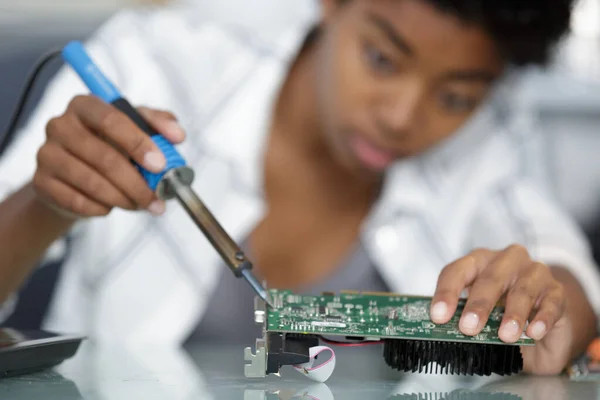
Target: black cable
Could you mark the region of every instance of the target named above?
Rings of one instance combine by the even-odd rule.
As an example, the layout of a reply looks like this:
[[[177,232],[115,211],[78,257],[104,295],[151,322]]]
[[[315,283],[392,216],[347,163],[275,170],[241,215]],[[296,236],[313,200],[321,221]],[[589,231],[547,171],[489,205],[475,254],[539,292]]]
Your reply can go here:
[[[26,85],[21,93],[16,107],[12,115],[7,129],[4,135],[0,139],[0,158],[10,144],[16,134],[19,123],[32,89],[39,77],[43,69],[53,60],[61,56],[61,51],[57,50],[58,51],[53,51],[45,55],[39,60],[27,79]]]

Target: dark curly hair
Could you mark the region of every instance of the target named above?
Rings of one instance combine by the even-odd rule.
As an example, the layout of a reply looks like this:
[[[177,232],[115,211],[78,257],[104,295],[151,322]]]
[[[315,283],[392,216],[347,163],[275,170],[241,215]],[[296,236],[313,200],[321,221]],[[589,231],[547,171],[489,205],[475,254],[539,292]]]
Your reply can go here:
[[[569,30],[571,15],[575,0],[425,0],[439,9],[454,15],[464,22],[477,24],[487,31],[496,43],[501,54],[508,63],[519,66],[531,64],[544,64],[548,62],[556,44]]]
[[[469,24],[476,24],[488,32],[496,43],[501,54],[508,63],[518,66],[533,64],[543,65],[547,63],[551,56],[555,45],[569,30],[572,11],[575,0],[423,0]],[[352,0],[339,0],[344,4]]]

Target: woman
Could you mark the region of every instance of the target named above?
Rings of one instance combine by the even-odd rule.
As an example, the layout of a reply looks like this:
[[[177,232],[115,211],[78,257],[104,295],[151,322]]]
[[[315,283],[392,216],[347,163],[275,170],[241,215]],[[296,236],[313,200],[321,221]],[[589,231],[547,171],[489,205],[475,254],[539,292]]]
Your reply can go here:
[[[435,295],[431,311],[432,321],[443,324],[453,315],[460,293],[468,287],[470,296],[459,325],[465,335],[475,335],[482,329],[494,304],[506,294],[506,312],[499,334],[503,341],[515,342],[525,330],[539,345],[524,350],[525,371],[541,374],[558,373],[595,335],[594,305],[598,311],[598,273],[576,226],[527,175],[521,138],[501,126],[496,108],[509,67],[543,63],[568,24],[571,1],[488,2],[481,0],[320,1],[321,13],[298,16],[292,11],[271,24],[208,19],[201,23],[186,6],[157,11],[124,13],[110,21],[87,43],[91,54],[132,103],[149,106],[139,110],[165,137],[178,144],[197,176],[194,187],[231,235],[242,244],[256,266],[255,273],[272,287],[286,287],[301,292],[344,289],[379,290]],[[252,340],[252,291],[224,268],[218,256],[179,207],[158,202],[126,157],[152,170],[161,171],[164,160],[151,141],[118,111],[90,95],[72,73],[65,69],[53,82],[32,120],[3,161],[0,175],[9,187],[23,186],[0,205],[0,237],[4,255],[0,262],[2,296],[7,299],[51,244],[69,232],[72,243],[44,326],[56,330],[85,333],[100,340],[178,344],[188,340]]]

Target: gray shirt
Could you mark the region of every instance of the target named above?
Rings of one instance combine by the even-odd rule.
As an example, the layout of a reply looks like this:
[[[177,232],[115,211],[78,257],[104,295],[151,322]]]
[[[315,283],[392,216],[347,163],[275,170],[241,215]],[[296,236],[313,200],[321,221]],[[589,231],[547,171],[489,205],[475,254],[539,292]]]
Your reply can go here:
[[[217,289],[210,300],[206,311],[198,327],[187,342],[200,341],[217,343],[221,342],[253,344],[256,338],[261,337],[261,327],[254,323],[254,292],[244,280],[235,278],[228,268],[223,266]],[[372,291],[388,291],[389,289],[370,260],[362,245],[358,242],[350,253],[334,271],[334,273],[315,285],[297,290],[298,294],[317,295],[325,291],[355,290]],[[246,250],[246,242],[241,247]]]

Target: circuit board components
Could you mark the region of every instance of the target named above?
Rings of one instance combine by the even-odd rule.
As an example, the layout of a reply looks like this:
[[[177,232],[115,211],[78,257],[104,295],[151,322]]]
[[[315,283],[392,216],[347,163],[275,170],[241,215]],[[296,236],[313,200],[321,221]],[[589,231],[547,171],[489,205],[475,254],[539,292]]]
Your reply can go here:
[[[461,333],[458,326],[466,301],[461,299],[454,317],[446,324],[435,324],[431,321],[429,313],[432,298],[388,293],[342,292],[338,294],[328,292],[318,296],[300,295],[287,290],[270,289],[273,307],[267,307],[258,298],[255,307],[255,321],[263,325],[264,337],[257,340],[255,355],[246,347],[245,360],[251,362],[246,368],[246,375],[255,377],[278,372],[281,366],[307,362],[309,348],[328,338],[336,338],[356,343],[373,342],[382,344],[384,361],[392,368],[407,372],[444,373],[464,375],[508,375],[520,372],[523,362],[519,346],[535,346],[534,340],[523,334],[516,343],[507,344],[498,337],[498,332],[503,316],[503,309],[500,305],[494,308],[485,326],[478,335],[468,336]]]
[[[267,310],[267,331],[272,332],[325,335],[366,338],[366,340],[397,339],[426,340],[507,345],[497,336],[504,310],[499,307],[495,308],[482,332],[475,336],[466,336],[459,331],[458,322],[466,301],[461,301],[453,318],[447,324],[437,325],[432,322],[429,314],[431,297],[418,297],[393,294],[377,294],[344,292],[340,294],[327,293],[320,296],[301,296],[288,291],[278,291],[271,291],[274,307]],[[535,342],[523,334],[516,345],[531,345]]]

